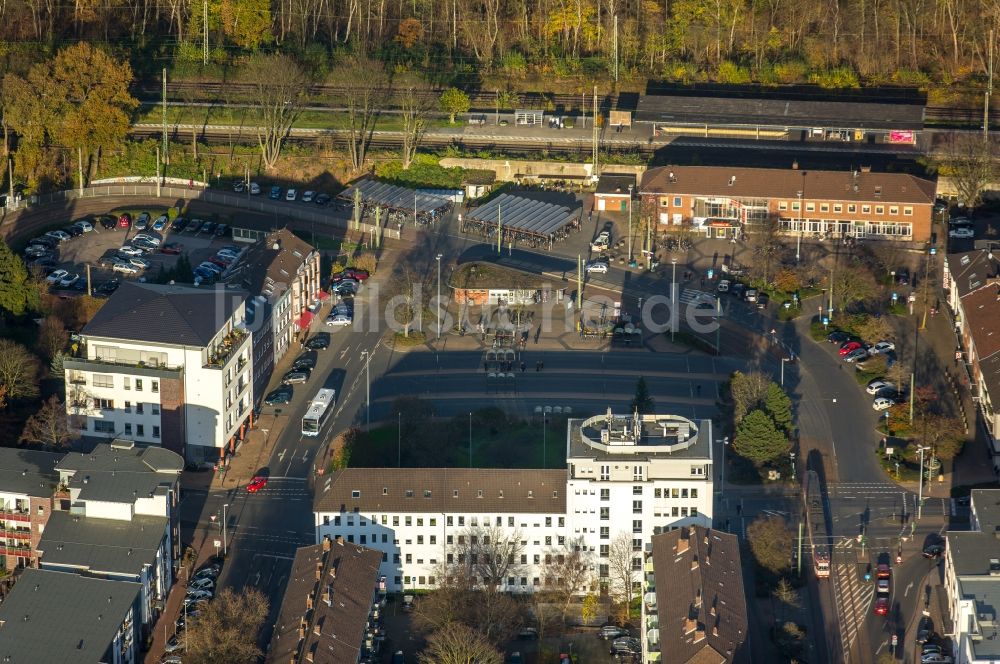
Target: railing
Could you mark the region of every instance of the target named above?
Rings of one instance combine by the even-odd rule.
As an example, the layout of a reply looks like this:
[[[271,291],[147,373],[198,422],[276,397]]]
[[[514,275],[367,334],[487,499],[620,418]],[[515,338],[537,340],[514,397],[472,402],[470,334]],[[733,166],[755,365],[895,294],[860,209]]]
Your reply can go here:
[[[25,510],[24,511],[6,510],[0,510],[0,520],[10,520],[30,522],[31,519],[29,511]]]
[[[249,338],[249,334],[240,330],[234,330],[229,333],[211,353],[208,361],[205,366],[208,368],[222,368],[239,350],[246,339]]]
[[[0,537],[3,537],[17,539],[30,539],[31,535],[31,530],[15,529],[5,529],[0,532]]]
[[[170,200],[172,205],[177,199],[194,200],[262,213],[275,218],[283,217],[307,221],[330,228],[346,229],[354,225],[351,220],[335,217],[331,210],[310,210],[307,206],[289,205],[283,202],[275,202],[262,196],[250,196],[208,189],[170,186],[162,186],[159,191],[159,198]],[[75,189],[34,196],[17,204],[19,210],[84,198],[127,197],[158,198],[156,184],[123,184],[92,186],[81,190]],[[378,232],[385,238],[400,239],[400,229],[384,226]],[[366,235],[375,231],[375,227],[369,224],[362,223],[359,230]]]
[[[181,371],[181,367],[163,364],[156,364],[143,361],[133,361],[115,360],[103,358],[72,357],[66,359],[64,365],[68,369],[74,369],[73,363],[83,363],[132,368],[177,372]],[[85,385],[85,378],[81,381]]]
[[[20,554],[30,554],[32,552],[32,548],[27,545],[12,545],[0,543],[0,553],[13,555]]]

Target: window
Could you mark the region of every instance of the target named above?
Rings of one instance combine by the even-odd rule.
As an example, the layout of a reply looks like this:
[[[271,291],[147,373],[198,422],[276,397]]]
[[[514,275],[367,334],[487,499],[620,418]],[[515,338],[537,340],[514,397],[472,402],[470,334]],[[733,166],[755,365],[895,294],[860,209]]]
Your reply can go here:
[[[825,203],[821,203],[823,204],[820,204],[820,211],[823,212],[828,212],[829,210],[829,204]]]
[[[634,538],[632,541],[632,549],[634,552],[638,552],[642,550],[642,538]]]
[[[660,199],[660,203],[661,207],[667,207],[669,204],[669,198],[665,197],[661,197]]]
[[[151,411],[152,415],[156,415],[156,416],[160,415],[160,408],[159,404],[154,403],[152,404],[151,405]]]
[[[600,539],[606,540],[609,539],[609,527],[601,527],[600,532]]]
[[[129,414],[132,412],[131,407],[131,402],[129,401],[125,401],[124,404],[124,412]]]
[[[682,518],[683,517],[687,517],[688,515],[688,508],[686,507],[681,507],[680,509]]]
[[[691,466],[691,476],[704,476],[704,467],[700,466]]]
[[[393,516],[392,521],[393,528],[394,527],[398,527],[399,525],[399,517],[397,516]]]
[[[798,211],[800,208],[800,203],[798,202],[792,202],[791,205],[791,209],[794,211]]]
[[[514,517],[508,517],[508,527],[509,527],[513,528],[515,525],[515,521]]]
[[[848,207],[848,213],[856,213],[857,207],[855,204],[849,204]]]
[[[871,210],[871,206],[866,204],[862,206],[862,213],[865,214],[869,214]]]
[[[110,388],[114,387],[113,375],[97,374],[93,374],[93,387]]]
[[[429,520],[429,524],[431,527],[435,527],[436,525],[436,518],[432,518],[430,519]]]
[[[552,517],[545,517],[545,526],[547,527],[551,527],[552,525]]]
[[[424,523],[424,519],[422,518],[418,518],[417,521],[417,526],[419,527],[423,527]]]
[[[611,508],[607,507],[600,507],[600,520],[609,520],[610,516],[609,512]]]
[[[633,514],[642,514],[642,500],[633,500],[632,503]]]
[[[360,498],[360,490],[352,490],[351,495],[352,498]]]
[[[124,384],[124,389],[127,390],[131,390],[131,378],[129,377],[125,377],[123,378]]]
[[[610,499],[610,490],[608,489],[601,489],[600,492],[600,498],[602,501],[606,501]]]
[[[159,384],[157,380],[153,380],[152,382],[151,380],[151,390],[154,394],[159,392]]]
[[[690,516],[695,518],[698,514],[697,508],[695,507],[691,507],[690,510]]]
[[[676,499],[680,498],[679,497],[679,489],[677,488],[673,488],[671,489],[672,493],[671,498]]]
[[[136,391],[142,391],[143,389],[142,380],[140,379],[136,379],[135,384]]]
[[[463,516],[459,516],[458,519],[458,524],[461,528],[465,526],[465,517]]]
[[[662,489],[657,487],[654,491],[654,497],[657,498],[661,498],[662,496]]]
[[[132,435],[132,424],[130,423],[125,423],[124,428],[124,433],[127,437]]]
[[[609,565],[605,564],[601,564],[599,567],[599,571],[600,577],[605,579],[609,577]]]
[[[534,554],[533,559],[533,563],[536,565],[540,564],[540,555],[538,554]]]
[[[394,578],[394,582],[396,586],[400,586],[401,584],[401,577],[399,576],[395,576]]]
[[[686,487],[681,490],[681,498],[687,499],[688,497],[689,491]]]
[[[680,516],[679,515],[679,509],[677,506],[673,506],[675,507],[672,507],[672,511],[671,516],[676,517]]]
[[[843,208],[842,204],[834,204],[833,209],[834,213],[841,213]]]
[[[454,554],[450,553],[449,552],[446,556],[446,560],[448,564],[453,564],[454,562]]]
[[[889,214],[894,216],[898,216],[899,212],[899,208],[896,206],[891,206],[889,209]]]
[[[341,517],[339,516],[335,516],[334,519],[334,525],[339,527],[341,524]],[[324,517],[327,518],[329,517]]]
[[[610,465],[602,465],[600,468],[600,480],[606,481],[610,480]]]
[[[95,432],[102,433],[115,433],[115,427],[114,422],[109,421],[105,420],[94,420],[94,428]]]
[[[152,437],[155,438],[160,438],[160,427],[156,425],[153,425],[152,430]]]
[[[436,535],[432,535],[430,536],[429,537],[429,542],[431,545],[435,545],[436,543]]]
[[[880,206],[876,206],[875,211],[877,215],[883,215],[884,213],[884,206],[878,205]]]
[[[408,527],[412,525],[412,517],[408,516],[406,517],[405,518],[405,525],[408,526]]]
[[[642,520],[633,520],[632,529],[634,533],[642,533]]]
[[[637,486],[633,486],[633,495],[636,496],[641,496],[643,492],[642,490],[642,486],[640,485],[635,485]]]
[[[681,207],[682,203],[682,201],[681,197],[674,197],[673,200],[673,207]]]
[[[810,203],[806,203],[805,207],[806,211],[811,211],[809,212],[815,211],[815,204],[811,202]]]
[[[407,564],[411,564],[412,562],[412,554],[407,553],[405,556],[405,563]]]
[[[903,215],[906,216],[912,216],[913,212],[913,211],[912,207],[904,207],[903,210]]]
[[[605,558],[609,556],[609,545],[602,544],[601,546],[600,544],[600,549],[599,553],[600,557]]]
[[[422,535],[418,535],[417,538],[417,544],[419,545],[423,545],[424,543],[424,536]]]
[[[446,519],[446,525],[449,526],[453,526],[453,517],[451,516],[447,516]]]
[[[114,410],[113,400],[108,399],[94,398],[94,408],[100,410]]]
[[[642,561],[640,557],[635,557],[632,559],[632,563],[631,567],[633,571],[640,571],[642,567]]]
[[[136,414],[140,414],[140,415],[144,413],[144,404],[140,402],[136,402]]]
[[[563,517],[558,517],[558,528],[559,526],[561,528],[565,526],[565,518]]]
[[[698,489],[693,487],[690,491],[691,497],[693,499],[697,499],[698,497]]]
[[[781,210],[787,210],[788,208],[788,203],[785,201],[779,201],[778,205],[778,209]]]

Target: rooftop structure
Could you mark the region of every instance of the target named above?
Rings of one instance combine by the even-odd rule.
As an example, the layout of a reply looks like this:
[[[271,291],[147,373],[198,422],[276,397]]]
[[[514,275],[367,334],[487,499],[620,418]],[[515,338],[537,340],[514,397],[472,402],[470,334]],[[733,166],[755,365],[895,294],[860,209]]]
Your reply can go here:
[[[686,664],[749,662],[747,605],[744,591],[738,539],[735,535],[699,526],[681,528],[654,536],[645,564],[646,578],[643,600],[643,646],[647,661]]]
[[[50,568],[57,566],[63,568],[97,574],[140,576],[147,565],[154,565],[167,533],[168,519],[164,517],[136,515],[129,521],[114,519],[90,517],[58,511],[51,515],[38,547],[43,567]]]
[[[568,456],[592,457],[600,460],[623,459],[627,456],[688,458],[710,457],[710,432],[689,419],[677,415],[663,414],[612,414],[610,407],[606,414],[592,417],[583,420],[575,419],[569,421],[569,443]]]
[[[184,465],[183,459],[176,453],[157,447],[136,446],[130,441],[116,441],[109,444],[97,444],[89,454],[72,452],[64,455],[55,467],[64,484],[69,488],[73,501],[134,504],[141,500],[166,495],[177,482]]]
[[[344,542],[339,538],[335,543],[326,537],[320,544],[297,549],[266,660],[270,664],[298,664],[308,662],[328,664],[357,664],[360,653],[371,652],[374,642],[374,634],[378,621],[378,607],[373,602],[377,592],[382,552]]]
[[[337,197],[352,202],[359,191],[361,200],[364,204],[414,213],[429,213],[449,206],[451,202],[448,197],[438,194],[424,193],[405,187],[382,182],[373,179],[368,178],[357,181]]]
[[[474,222],[493,228],[501,226],[507,231],[522,236],[546,240],[552,240],[558,232],[575,223],[579,223],[582,208],[542,201],[527,197],[504,193],[484,204],[471,210],[467,214],[466,223]]]
[[[118,662],[134,662],[140,647],[138,642],[136,608],[141,586],[137,583],[99,579],[70,574],[26,568],[0,607],[0,661],[12,663],[44,662],[48,664],[92,664]]]

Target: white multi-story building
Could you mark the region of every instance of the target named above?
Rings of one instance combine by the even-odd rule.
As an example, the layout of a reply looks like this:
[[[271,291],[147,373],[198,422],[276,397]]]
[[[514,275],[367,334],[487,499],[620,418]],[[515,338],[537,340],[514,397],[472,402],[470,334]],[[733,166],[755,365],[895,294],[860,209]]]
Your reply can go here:
[[[627,539],[635,554],[636,585],[640,584],[644,546],[653,534],[686,525],[711,525],[712,493],[711,423],[664,415],[625,416],[609,415],[568,422],[568,470],[519,469],[515,472],[498,469],[348,469],[335,472],[318,484],[314,508],[317,541],[328,535],[377,549],[383,553],[382,571],[391,590],[435,587],[438,575],[482,547],[482,539],[515,541],[518,554],[497,584],[511,592],[529,591],[546,583],[546,566],[576,552],[605,584],[609,579],[609,556],[615,539]]]
[[[252,390],[253,362],[250,330],[246,327],[245,291],[225,288],[205,288],[125,282],[82,330],[78,356],[64,361],[68,411],[76,427],[87,437],[129,439],[141,443],[162,445],[193,461],[217,461],[241,441],[252,422]]]
[[[615,415],[610,410],[604,415],[568,421],[567,446],[568,479],[567,488],[567,537],[582,540],[588,551],[596,554],[600,583],[607,584],[609,575],[609,556],[615,540],[621,538],[631,540],[637,586],[640,581],[644,546],[654,534],[685,526],[711,526],[713,498],[712,424],[709,419],[697,423],[676,415]]]
[[[948,532],[944,558],[944,585],[947,592],[954,635],[952,640],[954,660],[966,664],[992,664],[1000,659],[1000,617],[998,613],[1000,602],[1000,490],[973,490],[971,496],[971,532]]]

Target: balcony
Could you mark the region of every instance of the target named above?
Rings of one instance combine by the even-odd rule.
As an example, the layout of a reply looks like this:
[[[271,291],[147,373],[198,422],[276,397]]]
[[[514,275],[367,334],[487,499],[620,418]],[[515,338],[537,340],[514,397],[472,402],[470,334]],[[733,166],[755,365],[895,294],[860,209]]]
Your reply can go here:
[[[239,328],[235,328],[222,338],[214,348],[208,349],[208,360],[204,367],[208,368],[222,368],[237,352],[243,343],[249,336],[247,332]]]
[[[13,545],[0,543],[0,554],[17,555],[23,555],[21,556],[31,555],[32,551],[31,547],[27,545]]]
[[[154,362],[138,361],[130,361],[114,359],[78,357],[80,358],[66,358],[63,365],[64,369],[72,371],[109,372],[113,367],[144,370],[143,375],[162,375],[169,376],[181,373],[181,367]],[[73,379],[70,383],[77,384],[86,384],[86,379],[82,376],[80,381]]]
[[[15,529],[2,529],[0,532],[0,538],[7,538],[23,540],[28,540],[31,536],[31,530]]]
[[[31,520],[30,514],[28,510],[0,510],[0,521],[5,520],[12,520],[17,521],[30,522]]]

